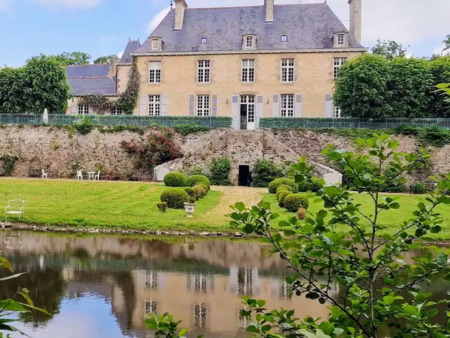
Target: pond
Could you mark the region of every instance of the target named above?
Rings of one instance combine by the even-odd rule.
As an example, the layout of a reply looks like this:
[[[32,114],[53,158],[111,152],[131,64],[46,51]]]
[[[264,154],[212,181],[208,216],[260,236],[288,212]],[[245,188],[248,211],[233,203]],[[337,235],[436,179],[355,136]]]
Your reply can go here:
[[[245,328],[248,323],[238,315],[242,305],[240,296],[247,295],[267,301],[267,307],[273,309],[282,307],[296,310],[296,316],[300,318],[307,316],[326,318],[328,312],[327,307],[317,302],[300,297],[288,298],[288,290],[284,278],[287,272],[285,263],[276,256],[270,254],[270,246],[253,241],[213,239],[173,238],[162,239],[148,238],[141,239],[111,236],[86,236],[60,235],[8,231],[0,233],[1,252],[10,261],[17,272],[29,272],[19,279],[0,284],[0,300],[13,295],[19,287],[27,287],[36,305],[49,311],[51,315],[25,315],[26,324],[18,324],[19,328],[32,337],[60,338],[135,337],[150,337],[149,332],[145,330],[144,317],[149,313],[170,313],[178,320],[182,320],[182,327],[188,328],[192,337],[202,333],[205,337],[246,337]],[[433,292],[437,292],[437,297],[444,297],[448,286],[444,282],[433,284]],[[14,337],[23,337],[15,333]]]

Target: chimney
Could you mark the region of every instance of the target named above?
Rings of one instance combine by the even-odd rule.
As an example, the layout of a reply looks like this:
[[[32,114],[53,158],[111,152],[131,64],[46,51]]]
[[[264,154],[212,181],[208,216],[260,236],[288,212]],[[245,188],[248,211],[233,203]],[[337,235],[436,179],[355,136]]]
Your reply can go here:
[[[108,63],[109,63],[109,71],[107,76],[113,78],[111,77],[115,77],[117,73],[117,64],[119,60],[117,57],[114,57],[110,59]]]
[[[185,0],[175,0],[175,20],[174,29],[177,30],[181,30],[183,25],[184,17],[185,10],[186,10],[188,6]]]
[[[272,23],[274,20],[274,0],[265,0],[266,21],[266,23]]]
[[[350,10],[350,34],[355,38],[358,43],[361,43],[362,31],[362,0],[349,0]]]

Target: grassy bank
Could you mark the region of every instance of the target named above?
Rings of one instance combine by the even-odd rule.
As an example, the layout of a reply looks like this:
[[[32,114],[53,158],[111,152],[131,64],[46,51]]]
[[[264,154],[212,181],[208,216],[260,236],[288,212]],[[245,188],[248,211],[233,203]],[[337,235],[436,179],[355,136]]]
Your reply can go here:
[[[420,202],[425,200],[425,196],[413,195],[395,195],[399,200],[397,201],[401,204],[401,208],[397,210],[392,210],[379,214],[380,225],[387,228],[383,231],[387,233],[392,234],[399,230],[402,222],[413,217],[412,212],[417,209],[417,204]],[[441,213],[445,220],[442,225],[442,231],[438,234],[430,234],[429,237],[435,239],[450,240],[450,207],[449,205],[437,207],[437,212]],[[264,196],[264,201],[271,203],[272,211],[281,215],[281,217],[276,220],[277,225],[280,220],[287,220],[292,217],[296,217],[295,213],[290,213],[285,209],[278,206],[278,203],[274,194]],[[370,196],[363,194],[356,194],[354,200],[362,205],[362,211],[367,214],[370,215],[373,208],[373,203],[371,200]],[[314,199],[310,199],[310,206],[307,213],[315,213],[323,208],[323,203]],[[362,220],[363,224],[369,225],[368,220]],[[346,231],[345,227],[340,227],[340,231]]]

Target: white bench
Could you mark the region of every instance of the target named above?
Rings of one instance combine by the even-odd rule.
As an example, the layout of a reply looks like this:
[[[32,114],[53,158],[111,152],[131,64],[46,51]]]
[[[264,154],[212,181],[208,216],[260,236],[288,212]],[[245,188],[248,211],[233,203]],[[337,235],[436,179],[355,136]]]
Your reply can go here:
[[[22,200],[16,199],[18,200],[14,200],[8,201],[8,205],[5,208],[5,214],[6,220],[8,219],[8,215],[18,216],[20,221],[25,211],[25,202]]]

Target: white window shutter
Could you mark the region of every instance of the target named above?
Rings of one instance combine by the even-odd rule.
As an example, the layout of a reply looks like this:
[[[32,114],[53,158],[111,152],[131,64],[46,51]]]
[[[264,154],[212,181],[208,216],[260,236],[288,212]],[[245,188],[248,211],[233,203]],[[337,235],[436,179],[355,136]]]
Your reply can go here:
[[[190,116],[194,116],[195,114],[195,95],[191,94],[189,97],[189,114]]]
[[[232,128],[235,129],[239,129],[240,123],[240,110],[239,97],[238,95],[234,95],[233,97],[232,95],[231,106]]]
[[[167,95],[162,95],[161,98],[161,116],[168,116],[169,114],[169,96]]]
[[[324,116],[327,118],[332,118],[333,116],[333,105],[332,96],[331,94],[327,94],[325,97],[325,105]]]
[[[212,95],[211,98],[212,102],[211,103],[211,109],[212,107],[211,114],[213,116],[217,116],[218,104],[218,96],[216,95]]]
[[[295,118],[299,118],[302,117],[302,96],[301,94],[297,94],[296,96],[295,94],[294,111],[294,116]]]
[[[279,117],[280,115],[280,95],[274,95],[273,98],[272,115],[274,117]]]
[[[256,96],[255,116],[255,124],[257,129],[259,126],[260,119],[263,118],[264,112],[264,97],[262,96]]]
[[[146,95],[140,95],[139,100],[139,115],[143,116],[148,115],[149,115],[148,98],[148,96]]]

